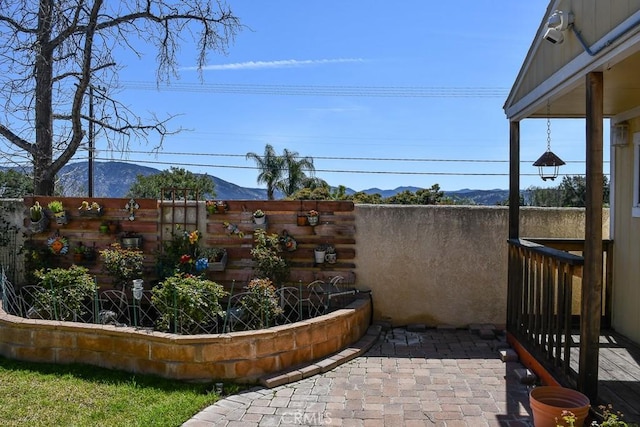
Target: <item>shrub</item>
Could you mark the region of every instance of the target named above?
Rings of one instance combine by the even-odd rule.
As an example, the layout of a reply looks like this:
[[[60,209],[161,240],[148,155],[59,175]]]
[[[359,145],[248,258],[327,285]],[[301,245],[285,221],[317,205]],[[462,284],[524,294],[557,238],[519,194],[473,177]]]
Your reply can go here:
[[[141,277],[143,269],[144,255],[142,251],[135,249],[123,248],[117,243],[113,243],[110,248],[100,251],[100,255],[103,261],[103,269],[112,276],[114,285],[119,286],[124,290],[127,284],[131,282],[133,279]]]
[[[202,333],[210,323],[216,322],[222,311],[219,299],[227,295],[222,286],[212,281],[203,278],[181,273],[177,273],[167,278],[152,290],[152,301],[159,314],[156,326],[159,330],[189,334]]]
[[[256,229],[254,233],[254,239],[255,245],[251,250],[251,254],[258,272],[259,278],[266,278],[270,279],[272,283],[280,284],[287,280],[289,276],[289,266],[285,259],[279,255],[282,251],[280,244],[280,237],[276,234],[267,234],[265,230],[260,229]]]
[[[283,314],[283,310],[279,304],[279,299],[271,280],[257,278],[250,281],[247,289],[247,293],[241,298],[240,303],[243,308],[252,315],[247,316],[247,324],[252,329],[260,329],[269,327],[275,324],[277,318]]]
[[[60,320],[72,320],[85,314],[83,302],[93,298],[98,289],[94,279],[84,267],[73,265],[69,268],[59,268],[35,271],[35,275],[39,280],[39,284],[42,288],[35,293],[35,300],[39,306],[35,307],[39,317]]]

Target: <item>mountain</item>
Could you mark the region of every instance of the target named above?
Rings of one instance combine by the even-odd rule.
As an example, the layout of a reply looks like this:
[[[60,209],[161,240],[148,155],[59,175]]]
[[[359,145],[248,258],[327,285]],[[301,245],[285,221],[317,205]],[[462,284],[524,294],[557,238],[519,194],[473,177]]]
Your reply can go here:
[[[159,173],[160,170],[149,167],[128,163],[114,161],[110,162],[94,162],[94,196],[99,197],[125,197],[130,187],[135,181],[138,175],[146,176]],[[79,162],[65,165],[59,174],[62,187],[66,196],[86,195],[88,185],[88,162]],[[217,199],[226,200],[266,200],[266,189],[242,187],[214,176],[210,176],[214,181]],[[444,191],[445,195],[453,199],[479,205],[495,205],[502,202],[508,198],[508,190],[499,189],[489,190],[481,190],[464,189],[455,191]],[[362,190],[368,194],[380,193],[383,198],[389,197],[404,191],[416,192],[420,187],[402,186],[394,189],[385,190],[377,188]],[[354,194],[355,190],[348,188],[345,193]]]
[[[94,162],[94,189],[93,193],[95,197],[125,197],[129,189],[139,175],[147,176],[159,173],[160,170],[149,167],[128,163],[114,161],[112,162]],[[88,186],[88,162],[79,162],[65,165],[59,173],[61,185],[65,196],[86,195]],[[216,198],[224,200],[266,200],[266,189],[242,187],[211,175],[215,185]]]

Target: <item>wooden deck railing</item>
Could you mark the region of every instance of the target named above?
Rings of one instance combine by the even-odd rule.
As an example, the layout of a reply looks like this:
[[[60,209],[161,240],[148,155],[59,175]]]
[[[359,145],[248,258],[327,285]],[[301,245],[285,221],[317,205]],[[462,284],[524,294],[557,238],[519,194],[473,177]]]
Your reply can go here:
[[[575,384],[576,373],[570,369],[571,361],[572,332],[576,334],[574,318],[580,318],[580,290],[584,258],[574,252],[582,252],[584,241],[576,240],[537,239],[533,241],[518,239],[509,239],[509,285],[508,290],[507,329],[545,367],[559,376],[561,381],[571,385]],[[603,294],[603,326],[607,324],[610,312],[610,302],[611,241],[605,241],[602,247],[606,255]]]

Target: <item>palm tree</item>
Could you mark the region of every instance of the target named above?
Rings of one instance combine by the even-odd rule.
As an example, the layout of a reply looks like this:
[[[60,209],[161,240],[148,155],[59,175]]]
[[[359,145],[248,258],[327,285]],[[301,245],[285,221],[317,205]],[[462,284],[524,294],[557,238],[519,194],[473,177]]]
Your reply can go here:
[[[311,176],[315,173],[315,168],[313,162],[313,158],[308,156],[300,157],[299,153],[294,151],[289,151],[288,149],[284,149],[282,159],[287,176],[281,178],[277,185],[280,190],[287,196],[290,196],[300,189],[305,187],[305,183],[309,181],[309,177],[305,171],[308,171]]]
[[[284,167],[283,157],[277,155],[273,147],[269,144],[266,144],[263,156],[252,152],[246,153],[246,159],[251,159],[255,161],[260,171],[257,178],[257,182],[266,184],[267,188],[267,196],[268,200],[274,200],[274,192],[283,175]]]

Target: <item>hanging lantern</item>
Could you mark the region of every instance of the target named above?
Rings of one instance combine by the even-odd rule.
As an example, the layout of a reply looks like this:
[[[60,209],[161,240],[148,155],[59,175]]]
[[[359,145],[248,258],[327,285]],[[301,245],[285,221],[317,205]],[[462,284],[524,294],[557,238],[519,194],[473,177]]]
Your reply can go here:
[[[538,167],[539,174],[543,181],[550,180],[555,180],[559,172],[559,167],[566,164],[565,162],[552,152],[550,147],[551,143],[550,107],[547,103],[547,151],[537,160],[532,165]]]

